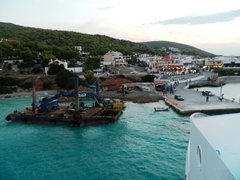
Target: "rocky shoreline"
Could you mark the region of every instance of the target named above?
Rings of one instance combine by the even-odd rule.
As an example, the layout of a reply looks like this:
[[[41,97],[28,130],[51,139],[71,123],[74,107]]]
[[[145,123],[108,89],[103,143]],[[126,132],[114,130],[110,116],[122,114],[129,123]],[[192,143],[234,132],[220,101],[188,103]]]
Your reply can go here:
[[[119,93],[115,91],[108,91],[102,92],[100,93],[102,97],[107,98],[116,99],[120,99],[124,101],[131,101],[135,103],[145,103],[156,102],[162,99],[159,93],[160,92],[154,91],[156,90],[148,92],[144,91],[138,91],[134,90],[126,94]]]

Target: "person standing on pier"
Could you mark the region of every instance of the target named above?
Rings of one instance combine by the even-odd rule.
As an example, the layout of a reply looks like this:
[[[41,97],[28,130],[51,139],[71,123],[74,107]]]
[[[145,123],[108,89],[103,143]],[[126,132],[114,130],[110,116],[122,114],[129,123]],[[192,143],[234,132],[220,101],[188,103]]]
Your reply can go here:
[[[207,93],[206,98],[206,102],[210,101],[209,100],[209,97]]]

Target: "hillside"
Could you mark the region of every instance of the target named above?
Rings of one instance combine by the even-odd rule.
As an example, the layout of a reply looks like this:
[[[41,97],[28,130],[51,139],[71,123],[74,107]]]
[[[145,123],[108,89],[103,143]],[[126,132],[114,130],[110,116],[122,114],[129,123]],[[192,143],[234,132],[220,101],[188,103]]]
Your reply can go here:
[[[62,46],[76,46],[78,45],[83,47],[83,51],[89,52],[93,55],[102,55],[110,50],[123,52],[125,54],[130,54],[134,52],[151,53],[157,53],[157,51],[144,45],[140,43],[136,43],[124,40],[120,40],[109,37],[102,35],[92,35],[75,32],[66,31],[50,30],[37,28],[25,27],[9,23],[4,23],[0,22],[0,38],[7,38],[16,39],[25,42],[36,42],[39,44],[47,45]]]
[[[76,53],[72,47],[75,46],[82,46],[84,52],[88,52],[92,55],[103,55],[110,50],[115,51],[119,51],[126,55],[127,54],[131,54],[135,52],[141,53],[158,54],[164,53],[158,49],[164,47],[175,47],[180,49],[182,53],[190,55],[197,55],[205,57],[214,56],[213,54],[206,52],[191,46],[178,43],[171,42],[165,41],[155,41],[140,43],[130,42],[132,41],[121,40],[102,35],[93,35],[85,34],[77,32],[65,31],[42,29],[38,28],[26,27],[13,24],[0,22],[0,38],[15,39],[21,42],[23,47],[20,48],[19,52],[26,48],[26,47],[30,49],[33,55],[31,55],[36,57],[38,52],[43,53],[44,51],[48,53],[49,52],[53,55],[59,58],[66,58],[64,59],[74,58]],[[2,55],[6,56],[10,55],[8,53],[4,53],[3,49]],[[12,52],[10,54],[15,54],[18,52]],[[23,54],[27,54],[25,53],[19,53],[16,55]]]
[[[205,57],[214,57],[215,55],[205,51],[199,49],[192,46],[187,45],[173,42],[165,41],[150,41],[148,42],[144,42],[142,43],[151,48],[158,49],[163,48],[167,48],[171,47],[178,48],[181,52],[182,54],[193,55],[197,55]]]

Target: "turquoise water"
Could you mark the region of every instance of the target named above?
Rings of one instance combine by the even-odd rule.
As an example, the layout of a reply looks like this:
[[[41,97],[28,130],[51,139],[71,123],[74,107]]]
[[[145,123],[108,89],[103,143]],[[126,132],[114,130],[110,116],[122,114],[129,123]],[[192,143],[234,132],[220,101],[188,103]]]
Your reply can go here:
[[[16,98],[14,99],[0,99],[0,179],[152,179],[184,179],[184,169],[186,148],[189,134],[189,118],[179,116],[171,110],[168,112],[154,112],[153,109],[158,103],[139,104],[127,103],[127,107],[123,114],[117,122],[113,124],[80,128],[74,128],[62,126],[29,125],[7,122],[3,119],[8,113],[15,109],[22,109],[29,105],[31,101],[29,98]]]

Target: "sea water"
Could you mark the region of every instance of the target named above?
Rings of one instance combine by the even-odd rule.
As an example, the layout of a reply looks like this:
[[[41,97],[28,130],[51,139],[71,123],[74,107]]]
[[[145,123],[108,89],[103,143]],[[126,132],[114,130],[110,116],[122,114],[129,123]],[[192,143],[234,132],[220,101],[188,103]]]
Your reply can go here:
[[[116,123],[98,126],[93,126],[81,128],[76,128],[65,126],[39,125],[33,125],[14,123],[5,121],[5,116],[14,110],[24,109],[31,104],[31,98],[11,98],[9,99],[0,99],[0,179],[105,179],[184,179],[184,171],[185,157],[189,135],[189,117],[178,116],[173,110],[162,112],[154,112],[154,107],[165,105],[163,102],[140,104],[128,102],[127,107],[122,115]]]

